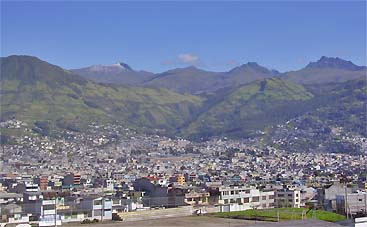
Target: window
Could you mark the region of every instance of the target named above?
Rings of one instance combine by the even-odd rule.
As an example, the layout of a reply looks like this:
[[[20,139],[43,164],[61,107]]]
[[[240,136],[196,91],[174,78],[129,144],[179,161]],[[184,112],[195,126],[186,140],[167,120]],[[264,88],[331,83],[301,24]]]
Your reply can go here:
[[[228,199],[225,199],[224,202],[224,204],[228,204]]]
[[[102,200],[95,200],[94,203],[94,205],[102,205]]]
[[[266,200],[266,196],[262,196],[262,200]]]
[[[43,205],[43,210],[54,210],[55,209],[55,205],[51,204],[49,205]]]
[[[101,216],[102,212],[99,208],[98,210],[94,210],[94,216]]]
[[[257,195],[256,197],[252,197],[252,202],[259,202],[259,197]]]
[[[244,203],[249,203],[249,198],[245,198],[243,199]]]
[[[230,199],[230,203],[235,203],[237,201],[234,199]]]
[[[269,195],[269,199],[274,199],[274,195]]]
[[[234,192],[236,191],[231,191],[231,195],[234,195]]]

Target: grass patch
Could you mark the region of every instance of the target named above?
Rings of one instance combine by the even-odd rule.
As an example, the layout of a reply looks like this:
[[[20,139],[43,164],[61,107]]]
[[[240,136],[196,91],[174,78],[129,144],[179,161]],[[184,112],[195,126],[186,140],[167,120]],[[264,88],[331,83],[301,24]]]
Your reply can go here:
[[[278,212],[280,221],[294,220],[302,220],[302,213],[304,213],[304,218],[311,219],[316,219],[331,222],[336,222],[340,221],[345,220],[344,216],[334,213],[326,211],[320,210],[310,210],[306,208],[272,208],[274,209],[254,210],[250,210],[230,212],[223,212],[212,214],[213,216],[223,218],[246,219],[252,220],[273,221],[278,221]]]

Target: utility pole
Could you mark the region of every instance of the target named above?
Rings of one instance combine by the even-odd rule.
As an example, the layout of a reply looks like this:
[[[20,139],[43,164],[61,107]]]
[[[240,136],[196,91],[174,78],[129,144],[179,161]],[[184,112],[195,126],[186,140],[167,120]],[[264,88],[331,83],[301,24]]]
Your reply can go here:
[[[101,223],[103,221],[104,211],[104,195],[103,193],[102,199],[102,203],[101,216]]]
[[[55,227],[57,227],[57,197],[55,194],[55,200],[54,198],[55,207],[54,205],[55,209],[55,218],[53,219],[55,219],[54,223]]]
[[[345,182],[345,200],[344,198],[345,204],[345,211],[347,219],[349,219],[348,211],[348,207],[347,194],[347,186]]]
[[[364,201],[365,205],[364,203],[365,208],[364,211],[365,209],[365,214],[367,217],[367,191],[365,191],[364,196]]]

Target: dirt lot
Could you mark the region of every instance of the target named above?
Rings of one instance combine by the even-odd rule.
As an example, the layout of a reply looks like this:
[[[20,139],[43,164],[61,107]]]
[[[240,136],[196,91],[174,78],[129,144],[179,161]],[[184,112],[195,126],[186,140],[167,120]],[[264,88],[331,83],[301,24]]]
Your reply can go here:
[[[302,220],[281,222],[277,223],[271,222],[261,222],[257,221],[241,220],[200,216],[188,216],[186,217],[163,218],[154,220],[135,221],[125,222],[113,222],[100,224],[100,223],[87,225],[75,224],[64,225],[67,227],[294,227],[298,226],[307,227],[341,227],[341,225],[331,223],[317,220]]]
[[[128,222],[117,222],[98,224],[83,225],[79,224],[72,224],[66,226],[70,227],[72,226],[85,227],[230,227],[242,227],[252,225],[256,222],[253,221],[241,220],[207,217],[199,216],[188,216],[190,217],[185,217],[165,218],[153,220],[134,221]]]

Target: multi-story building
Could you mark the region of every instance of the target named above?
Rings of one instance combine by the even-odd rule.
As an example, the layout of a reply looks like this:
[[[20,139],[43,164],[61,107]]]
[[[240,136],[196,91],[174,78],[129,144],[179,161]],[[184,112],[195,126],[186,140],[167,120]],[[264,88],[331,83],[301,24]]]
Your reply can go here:
[[[39,226],[50,226],[61,225],[61,219],[60,215],[57,214],[57,208],[56,210],[57,204],[57,200],[58,200],[57,196],[55,192],[44,192],[46,193],[42,193],[41,208],[41,213],[39,221]]]
[[[87,195],[89,196],[84,196],[80,203],[80,208],[89,211],[88,218],[90,219],[107,220],[111,220],[112,218],[112,201],[110,198],[104,197],[97,195]]]
[[[28,192],[35,192],[39,191],[39,187],[38,184],[30,183],[26,183],[25,186],[25,191]]]
[[[177,178],[177,184],[180,185],[184,185],[185,183],[185,177],[182,175],[178,175]]]
[[[350,215],[354,215],[358,213],[360,213],[366,215],[367,213],[367,192],[365,191],[364,191],[357,190],[352,193],[351,193],[336,195],[336,212],[340,214],[346,214],[346,212]]]
[[[185,194],[185,203],[191,205],[195,206],[196,205],[207,205],[209,200],[207,199],[210,197],[210,193],[208,192],[202,191],[204,192],[200,192],[193,190]]]
[[[279,189],[275,191],[275,206],[279,208],[280,207],[285,207],[300,208],[301,206],[301,192],[299,189],[295,188],[290,188],[284,187],[286,188]]]
[[[317,197],[319,205],[319,206],[328,211],[330,211],[335,212],[337,208],[336,207],[336,195],[345,194],[345,192],[348,193],[352,193],[353,189],[352,187],[347,187],[346,185],[342,184],[339,182],[333,182],[333,184],[325,186],[325,187],[317,189]]]
[[[39,186],[40,184],[40,190],[43,191],[47,190],[48,188],[48,183],[49,181],[47,176],[41,176],[39,180],[40,181]]]
[[[63,187],[67,188],[78,187],[80,186],[81,182],[81,175],[79,174],[72,173],[67,175],[66,175],[63,180]]]
[[[274,191],[260,191],[259,189],[253,188],[246,186],[222,186],[218,188],[220,194],[218,203],[221,205],[220,211],[224,212],[246,210],[251,209],[274,208]]]

